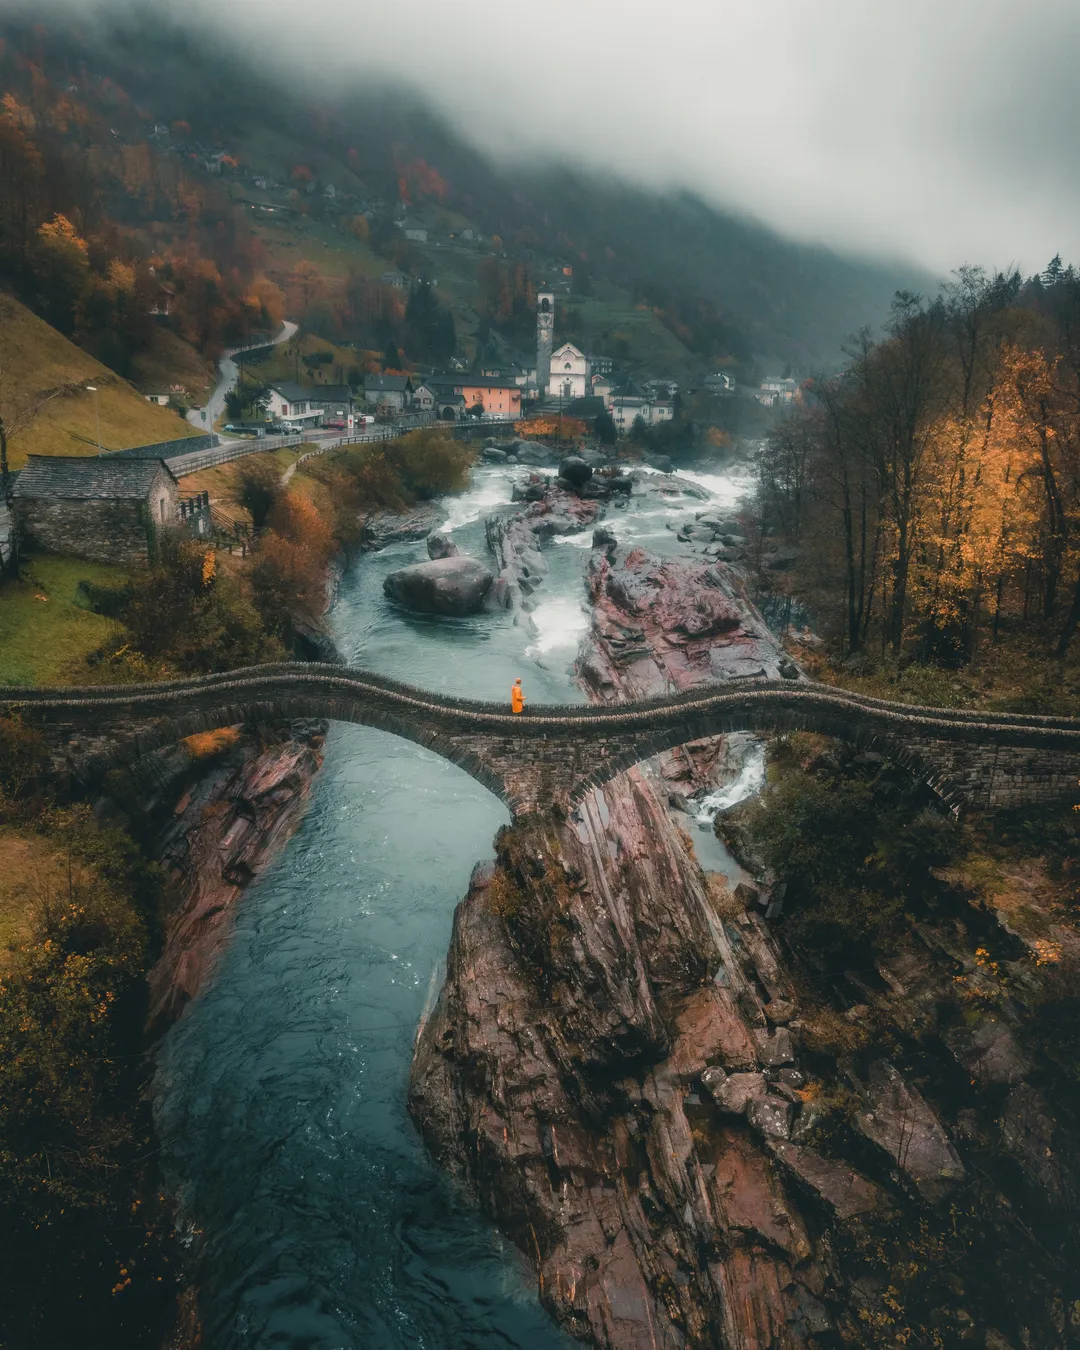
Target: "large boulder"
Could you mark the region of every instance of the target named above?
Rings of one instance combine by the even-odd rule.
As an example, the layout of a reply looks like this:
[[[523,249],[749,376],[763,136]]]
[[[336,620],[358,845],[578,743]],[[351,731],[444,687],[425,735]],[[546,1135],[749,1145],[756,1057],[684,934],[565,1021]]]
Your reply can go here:
[[[592,478],[593,468],[578,456],[569,456],[560,462],[558,471],[559,477],[577,491]]]
[[[457,545],[449,535],[439,530],[428,535],[426,543],[429,559],[435,560],[460,556],[460,551]]]
[[[495,579],[490,570],[473,559],[458,556],[442,558],[405,567],[389,574],[383,584],[386,595],[405,607],[424,613],[458,616],[470,615],[481,610]]]
[[[519,441],[516,448],[518,463],[535,466],[546,465],[552,461],[552,454],[548,447],[542,444]]]

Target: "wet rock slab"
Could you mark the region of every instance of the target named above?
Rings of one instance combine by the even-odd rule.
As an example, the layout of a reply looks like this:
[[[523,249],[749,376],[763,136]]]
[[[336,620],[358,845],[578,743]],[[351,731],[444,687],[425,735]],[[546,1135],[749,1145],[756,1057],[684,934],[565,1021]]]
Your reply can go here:
[[[965,1177],[965,1168],[936,1115],[925,1100],[888,1061],[879,1061],[872,1065],[863,1092],[866,1108],[857,1114],[856,1123],[863,1134],[885,1152],[895,1165],[909,1178],[928,1201],[935,1202],[944,1198]]]

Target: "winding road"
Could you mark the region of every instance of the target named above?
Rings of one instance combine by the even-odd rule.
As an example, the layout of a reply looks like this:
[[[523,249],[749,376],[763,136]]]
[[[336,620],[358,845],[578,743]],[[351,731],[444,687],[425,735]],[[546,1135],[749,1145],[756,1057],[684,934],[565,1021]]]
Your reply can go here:
[[[269,341],[262,341],[231,349],[224,353],[219,362],[220,379],[212,392],[204,409],[190,409],[187,415],[188,422],[208,432],[213,432],[214,422],[224,413],[226,396],[235,387],[239,377],[239,367],[233,358],[247,351],[259,350],[269,346],[280,345],[290,340],[298,330],[298,324],[286,320],[279,335]]]

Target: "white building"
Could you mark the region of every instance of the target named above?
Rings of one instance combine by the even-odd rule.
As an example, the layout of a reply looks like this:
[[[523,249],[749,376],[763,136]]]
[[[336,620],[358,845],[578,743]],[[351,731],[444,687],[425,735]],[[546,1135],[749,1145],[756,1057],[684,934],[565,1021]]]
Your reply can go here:
[[[592,391],[588,386],[589,364],[585,355],[571,343],[565,343],[552,353],[550,363],[550,374],[547,391],[549,396],[567,399],[587,397]]]
[[[789,404],[794,400],[799,386],[798,381],[792,378],[768,377],[760,383],[759,401],[774,406],[778,404]],[[773,395],[769,400],[760,395]]]
[[[621,434],[629,434],[635,420],[640,416],[647,426],[653,427],[672,420],[674,416],[674,407],[671,401],[662,399],[656,400],[647,399],[639,396],[621,395],[613,395],[609,401],[609,407],[617,431]]]
[[[298,428],[318,424],[325,413],[325,405],[315,390],[306,389],[291,381],[286,381],[270,386],[267,407],[267,412],[276,420],[293,424]]]

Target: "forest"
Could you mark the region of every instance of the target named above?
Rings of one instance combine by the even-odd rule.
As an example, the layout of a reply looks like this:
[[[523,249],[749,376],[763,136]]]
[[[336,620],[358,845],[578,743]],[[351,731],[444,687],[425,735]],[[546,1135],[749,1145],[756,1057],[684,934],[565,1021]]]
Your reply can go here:
[[[843,373],[806,382],[799,403],[770,437],[760,467],[763,528],[796,550],[789,587],[804,598],[851,671],[877,661],[958,669],[987,665],[1016,643],[1060,663],[1071,653],[1080,617],[1080,274],[1057,257],[1039,277],[963,266],[932,300],[899,292],[881,340],[866,330],[852,343]]]

